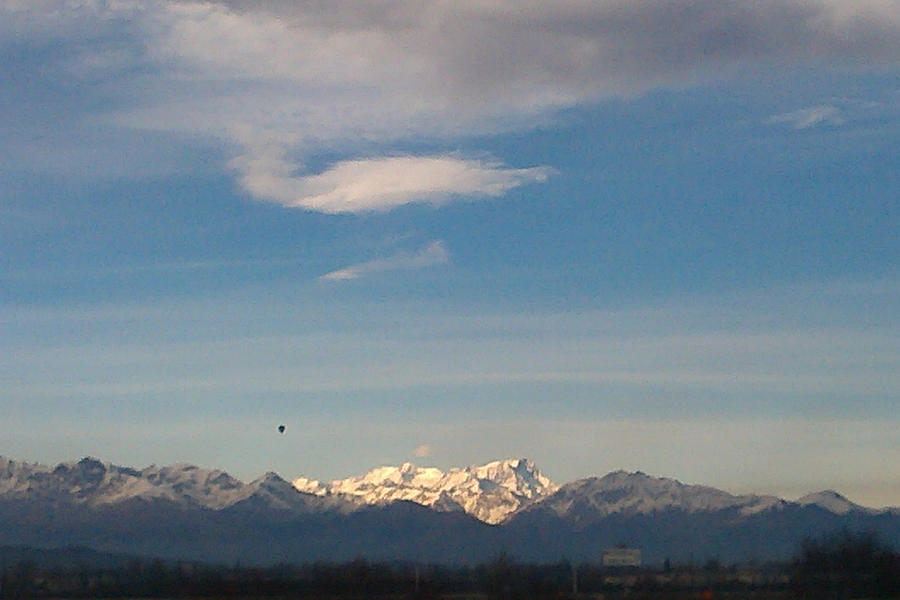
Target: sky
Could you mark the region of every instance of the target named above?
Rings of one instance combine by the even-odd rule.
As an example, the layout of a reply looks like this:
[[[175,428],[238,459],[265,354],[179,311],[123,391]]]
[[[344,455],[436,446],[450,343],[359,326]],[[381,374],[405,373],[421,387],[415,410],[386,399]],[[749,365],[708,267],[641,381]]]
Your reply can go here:
[[[742,492],[774,493],[788,498],[830,488],[868,506],[900,506],[900,26],[900,8],[894,0],[558,0],[429,0],[201,2],[182,0],[0,0],[0,455],[49,464],[91,456],[132,467],[189,462],[250,480],[266,472],[331,480],[406,461],[446,468],[526,456],[558,483],[626,468]]]

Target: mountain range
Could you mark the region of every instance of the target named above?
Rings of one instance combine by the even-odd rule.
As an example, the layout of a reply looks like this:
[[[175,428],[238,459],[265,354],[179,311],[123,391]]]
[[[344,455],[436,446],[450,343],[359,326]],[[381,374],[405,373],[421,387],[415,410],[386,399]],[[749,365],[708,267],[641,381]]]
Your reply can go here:
[[[0,544],[45,547],[79,545],[105,552],[124,552],[183,559],[267,564],[321,559],[348,560],[358,557],[452,563],[480,562],[504,552],[528,561],[597,560],[603,549],[621,543],[641,548],[646,561],[715,559],[730,561],[789,559],[803,539],[842,530],[872,530],[890,544],[900,543],[900,510],[874,509],[858,506],[834,491],[817,492],[795,501],[760,495],[735,495],[717,489],[634,472],[618,471],[557,486],[526,459],[510,459],[446,471],[409,464],[380,467],[364,475],[326,483],[298,477],[292,483],[271,472],[247,484],[223,472],[186,464],[132,469],[89,458],[50,467],[0,457]]]

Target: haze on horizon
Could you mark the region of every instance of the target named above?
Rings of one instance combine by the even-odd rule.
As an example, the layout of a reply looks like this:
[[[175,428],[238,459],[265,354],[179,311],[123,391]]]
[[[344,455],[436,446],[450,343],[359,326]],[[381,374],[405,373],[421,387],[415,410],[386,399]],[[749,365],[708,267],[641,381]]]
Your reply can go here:
[[[0,0],[0,258],[0,448],[5,456],[48,464],[90,456],[131,466],[185,462],[223,469],[246,481],[272,469],[287,478],[338,479],[406,461],[446,468],[528,456],[556,483],[625,468],[741,492],[769,493],[789,498],[830,488],[865,506],[900,506],[900,201],[900,9],[890,0],[860,0],[463,2],[383,0],[362,4],[311,0],[257,2]]]

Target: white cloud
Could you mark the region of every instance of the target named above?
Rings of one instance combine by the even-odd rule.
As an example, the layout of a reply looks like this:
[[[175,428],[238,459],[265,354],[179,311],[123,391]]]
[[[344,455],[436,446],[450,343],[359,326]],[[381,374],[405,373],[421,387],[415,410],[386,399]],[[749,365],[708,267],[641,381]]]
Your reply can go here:
[[[403,156],[338,162],[323,173],[304,176],[292,176],[290,165],[278,156],[243,157],[233,161],[244,187],[257,197],[272,200],[287,206],[328,213],[351,213],[386,210],[412,202],[441,203],[455,197],[498,197],[510,189],[527,183],[544,181],[552,171],[547,168],[509,169],[495,163],[444,156]]]
[[[434,450],[432,446],[427,444],[421,444],[414,449],[413,453],[415,457],[422,458],[429,457],[433,455]]]
[[[790,112],[772,116],[765,120],[767,124],[786,124],[797,130],[806,129],[821,125],[841,125],[846,122],[839,108],[831,105],[820,105],[805,108]]]
[[[636,94],[661,86],[680,86],[757,67],[768,68],[824,62],[847,67],[896,64],[900,55],[900,18],[894,2],[881,0],[704,0],[669,2],[650,0],[561,0],[557,2],[526,0],[513,4],[467,0],[377,0],[355,3],[308,0],[244,2],[135,1],[69,3],[62,0],[7,2],[0,5],[0,39],[41,46],[32,64],[11,67],[49,80],[77,105],[59,111],[70,120],[158,130],[222,140],[231,145],[239,181],[254,196],[331,212],[343,202],[367,206],[370,202],[354,197],[345,178],[375,184],[374,169],[385,167],[385,147],[395,152],[408,141],[428,137],[445,139],[532,127],[537,120],[558,110],[610,96]],[[410,201],[461,198],[471,193],[466,185],[397,190],[397,181],[388,177],[386,190],[376,190],[375,208],[387,209]],[[524,180],[537,181],[537,171],[481,167],[474,194],[498,195]],[[322,148],[360,158],[317,175],[302,175],[302,164]],[[420,168],[434,157],[421,157]]]
[[[445,264],[449,263],[449,255],[443,242],[436,240],[423,249],[415,253],[400,252],[389,257],[374,260],[350,266],[330,272],[320,277],[320,280],[335,281],[342,281],[356,279],[363,276],[386,271],[418,269],[430,266]]]

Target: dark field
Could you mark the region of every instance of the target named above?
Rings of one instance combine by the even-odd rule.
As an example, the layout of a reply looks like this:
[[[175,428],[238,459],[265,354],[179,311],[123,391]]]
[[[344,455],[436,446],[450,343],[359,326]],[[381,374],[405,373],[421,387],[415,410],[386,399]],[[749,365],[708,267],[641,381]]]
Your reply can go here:
[[[372,563],[360,560],[344,564],[315,564],[266,568],[224,567],[136,560],[123,567],[110,568],[66,567],[40,568],[32,563],[22,562],[4,569],[1,595],[5,598],[212,598],[543,598],[586,597],[612,599],[666,598],[692,600],[772,598],[791,597],[788,573],[784,565],[771,565],[764,568],[724,568],[716,564],[699,567],[676,567],[666,570],[643,568],[611,569],[589,564],[523,565],[500,557],[491,563],[472,567],[451,567]]]

